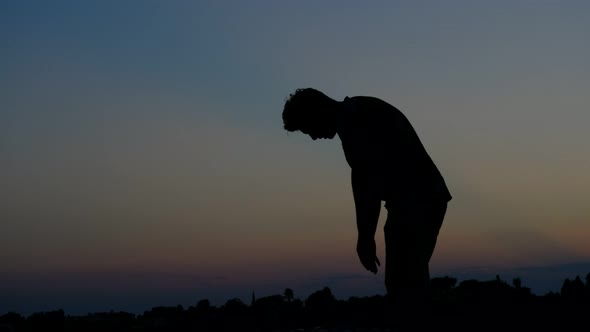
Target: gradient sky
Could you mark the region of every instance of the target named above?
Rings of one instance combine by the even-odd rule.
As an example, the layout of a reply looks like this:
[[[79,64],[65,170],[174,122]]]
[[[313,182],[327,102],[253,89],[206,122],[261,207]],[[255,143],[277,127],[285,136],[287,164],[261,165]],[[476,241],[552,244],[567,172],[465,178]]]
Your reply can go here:
[[[281,115],[284,99],[297,88],[314,87],[339,100],[352,95],[374,95],[400,108],[411,121],[446,180],[453,196],[431,265],[433,276],[522,276],[525,287],[529,277],[547,281],[533,290],[542,292],[561,285],[562,278],[590,272],[590,206],[588,202],[590,183],[590,42],[590,1],[508,1],[1,1],[0,6],[0,311],[27,312],[64,308],[67,313],[114,310],[142,311],[158,305],[190,305],[205,297],[218,306],[234,296],[248,301],[253,291],[259,296],[276,294],[291,286],[299,298],[328,285],[338,298],[384,293],[382,270],[375,277],[364,270],[355,254],[356,232],[349,171],[338,139],[313,141],[307,135],[283,131]],[[379,255],[384,261],[382,225],[387,211],[383,210],[377,235]]]

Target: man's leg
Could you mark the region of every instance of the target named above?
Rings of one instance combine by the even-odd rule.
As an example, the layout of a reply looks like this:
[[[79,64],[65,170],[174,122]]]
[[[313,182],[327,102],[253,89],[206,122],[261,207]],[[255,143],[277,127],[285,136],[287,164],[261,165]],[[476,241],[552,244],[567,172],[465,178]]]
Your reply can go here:
[[[447,203],[438,201],[413,201],[401,203],[386,204],[388,215],[385,227],[386,257],[385,274],[385,282],[388,294],[392,301],[401,305],[410,306],[423,304],[429,297],[430,274],[428,265],[435,248],[437,237],[445,215]]]

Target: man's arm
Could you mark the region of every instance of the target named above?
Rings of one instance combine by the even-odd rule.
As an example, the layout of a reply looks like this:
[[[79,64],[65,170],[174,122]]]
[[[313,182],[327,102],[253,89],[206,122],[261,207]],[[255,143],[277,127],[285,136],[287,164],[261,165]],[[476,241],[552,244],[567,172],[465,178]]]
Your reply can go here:
[[[376,255],[376,246],[374,237],[376,232],[380,212],[381,200],[374,189],[376,183],[373,175],[370,171],[362,169],[355,169],[353,166],[351,176],[353,193],[356,211],[356,220],[358,233],[357,248],[357,253],[363,266],[370,272],[377,273],[377,267],[380,263]]]

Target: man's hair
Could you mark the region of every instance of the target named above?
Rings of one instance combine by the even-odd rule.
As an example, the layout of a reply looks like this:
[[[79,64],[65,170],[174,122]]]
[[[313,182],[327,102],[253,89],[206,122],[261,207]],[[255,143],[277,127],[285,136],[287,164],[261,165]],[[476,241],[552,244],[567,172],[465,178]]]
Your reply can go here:
[[[290,94],[285,102],[282,116],[285,130],[290,131],[295,131],[299,130],[307,123],[321,118],[326,115],[321,111],[325,111],[329,106],[331,99],[323,93],[312,88],[304,88],[302,89],[297,89],[294,93]]]

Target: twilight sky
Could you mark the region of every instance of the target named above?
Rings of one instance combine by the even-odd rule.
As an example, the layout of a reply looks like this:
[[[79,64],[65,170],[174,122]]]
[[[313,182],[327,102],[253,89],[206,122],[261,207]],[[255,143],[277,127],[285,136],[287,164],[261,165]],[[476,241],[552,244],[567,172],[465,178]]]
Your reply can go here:
[[[497,275],[523,278],[523,283],[539,293],[558,289],[563,278],[590,273],[590,143],[590,42],[590,2],[584,1],[463,1],[4,1],[0,2],[0,312],[29,312],[62,308],[68,313],[114,310],[142,311],[158,305],[192,305],[204,297],[217,306],[236,296],[248,302],[253,290],[257,296],[276,294],[291,286],[299,298],[328,285],[339,298],[384,293],[382,270],[375,277],[363,269],[355,253],[356,232],[349,170],[338,139],[312,141],[307,135],[283,131],[281,115],[284,99],[298,87],[313,87],[340,101],[346,96],[369,95],[378,97],[401,109],[412,123],[454,195],[431,263],[433,276],[492,278]],[[377,235],[379,255],[384,262],[382,225],[386,215],[384,208]]]

